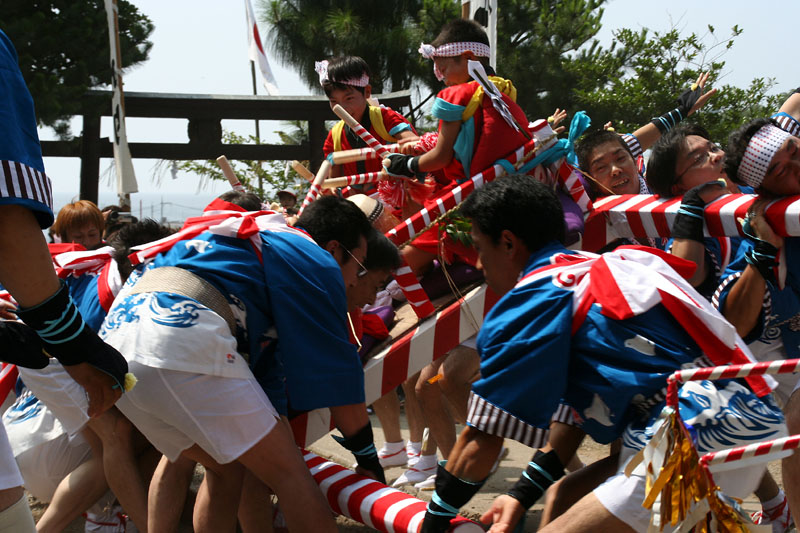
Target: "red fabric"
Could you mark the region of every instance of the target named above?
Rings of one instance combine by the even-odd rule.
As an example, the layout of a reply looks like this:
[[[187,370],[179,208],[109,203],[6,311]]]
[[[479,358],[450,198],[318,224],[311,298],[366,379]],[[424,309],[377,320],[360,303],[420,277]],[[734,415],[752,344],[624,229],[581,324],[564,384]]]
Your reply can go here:
[[[350,321],[352,324],[352,328],[349,328],[349,341],[351,344],[358,345],[360,340],[364,336],[363,319],[363,312],[359,307],[354,310],[349,312],[350,317]]]
[[[0,403],[4,402],[8,395],[15,387],[18,375],[18,371],[16,365],[3,362],[2,365],[2,370],[0,370]]]
[[[373,313],[361,313],[361,320],[362,332],[360,336],[369,335],[379,340],[383,340],[389,336],[389,331],[386,325],[380,317]]]
[[[405,123],[410,124],[404,117],[395,111],[387,107],[381,107],[381,112],[383,119],[383,123],[387,132],[399,124]],[[355,162],[340,165],[340,170],[339,174],[342,176],[354,175],[360,173]],[[378,172],[382,170],[382,163],[380,159],[372,159],[364,161],[366,172]],[[329,131],[323,146],[323,153],[325,157],[334,151],[334,145],[332,131]],[[346,127],[342,129],[341,150],[348,150],[353,148],[344,134]],[[367,131],[382,143],[388,142],[382,138],[371,124]],[[369,113],[366,108],[364,114]],[[416,133],[412,125],[412,132]]]
[[[492,166],[494,162],[512,152],[527,142],[527,138],[521,133],[510,127],[494,108],[489,97],[484,95],[480,107],[473,116],[475,133],[474,137],[473,154],[469,170],[464,168],[455,158],[445,167],[445,175],[452,180],[462,181]],[[479,86],[478,82],[473,81],[466,83],[448,87],[439,92],[437,97],[455,105],[466,106]],[[523,110],[513,100],[503,93],[503,99],[514,117],[521,125],[527,126],[528,120]],[[481,142],[484,137],[490,138],[492,142]]]
[[[209,203],[204,209],[203,212],[214,211],[233,211],[246,212],[246,209],[242,208],[242,207],[232,203],[216,198]]]

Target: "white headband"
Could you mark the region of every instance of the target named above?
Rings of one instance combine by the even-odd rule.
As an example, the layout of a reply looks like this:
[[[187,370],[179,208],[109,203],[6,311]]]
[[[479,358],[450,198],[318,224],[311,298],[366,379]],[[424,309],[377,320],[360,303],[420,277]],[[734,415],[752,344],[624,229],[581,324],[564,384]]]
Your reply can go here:
[[[426,59],[432,59],[435,57],[453,57],[460,56],[463,52],[470,51],[474,53],[477,57],[490,57],[490,49],[488,45],[478,42],[454,42],[452,43],[447,43],[439,47],[435,47],[429,44],[422,43],[418,51]],[[434,72],[436,77],[439,81],[443,81],[444,77],[434,62]]]
[[[745,151],[737,172],[738,177],[748,185],[754,188],[759,188],[763,181],[773,157],[783,144],[791,135],[783,130],[771,124],[766,124],[756,132],[750,140]]]
[[[426,59],[431,59],[434,57],[453,57],[461,55],[463,52],[470,51],[479,57],[490,57],[490,49],[488,45],[478,42],[455,42],[447,43],[438,47],[433,47],[432,45],[422,43],[418,51]]]
[[[342,80],[329,80],[328,71],[328,67],[329,63],[327,59],[322,61],[315,62],[315,70],[319,76],[319,80],[321,85],[326,81],[359,87],[366,87],[369,83],[369,76],[364,72],[361,77],[356,79]]]

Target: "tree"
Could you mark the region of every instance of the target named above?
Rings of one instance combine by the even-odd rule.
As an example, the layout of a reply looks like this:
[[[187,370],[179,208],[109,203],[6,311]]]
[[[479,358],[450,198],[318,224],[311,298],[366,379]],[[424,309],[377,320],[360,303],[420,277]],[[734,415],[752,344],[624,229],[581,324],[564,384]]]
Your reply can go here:
[[[571,95],[576,109],[586,109],[597,127],[611,119],[618,131],[632,131],[646,123],[653,117],[674,108],[676,99],[703,71],[710,71],[709,84],[720,92],[699,112],[688,119],[700,123],[709,130],[714,140],[723,141],[733,129],[753,118],[767,116],[778,109],[783,96],[766,94],[774,85],[774,79],[756,79],[746,88],[715,84],[723,77],[725,62],[721,59],[743,30],[734,25],[729,36],[722,39],[718,37],[713,26],[709,25],[706,34],[682,36],[676,28],[665,32],[633,31],[626,28],[615,32],[615,45],[604,51],[595,45],[564,62],[564,67],[576,81]]]
[[[498,9],[497,68],[499,74],[513,81],[518,90],[517,101],[530,118],[540,118],[549,116],[556,107],[573,109],[570,95],[581,73],[563,68],[571,55],[597,34],[601,27],[604,0],[504,0]]]
[[[68,118],[80,113],[81,98],[87,89],[109,85],[112,78],[107,19],[103,0],[4,0],[0,16],[0,26],[15,45],[23,75],[34,100],[39,124],[53,127],[61,137],[70,136]],[[126,69],[146,60],[152,45],[148,39],[154,28],[152,22],[127,0],[118,0],[120,41],[122,62]]]
[[[230,162],[235,174],[246,190],[253,192],[268,201],[277,201],[276,191],[287,189],[294,191],[300,200],[305,196],[310,184],[290,167],[287,169],[284,161],[235,160]],[[228,181],[215,160],[185,161],[169,161],[161,160],[155,173],[162,179],[168,168],[188,172],[201,177],[200,188],[204,181]],[[299,144],[308,137],[307,123],[300,121],[286,122],[288,130],[275,132],[284,144]],[[223,144],[256,144],[259,140],[251,135],[244,137],[232,132],[223,131]],[[308,161],[301,162],[308,167]]]
[[[412,18],[422,8],[420,0],[389,0],[382,2],[365,2],[358,0],[270,0],[264,7],[265,20],[272,30],[266,33],[270,46],[280,61],[293,66],[310,87],[319,89],[319,80],[314,68],[314,62],[337,55],[358,55],[368,63],[372,71],[372,86],[374,93],[408,88],[413,80],[422,76],[422,64],[416,58],[421,35]]]
[[[379,3],[354,0],[270,0],[265,4],[264,20],[274,30],[267,33],[270,45],[280,61],[295,68],[310,88],[319,88],[318,77],[314,70],[314,61],[337,55],[358,55],[371,66],[373,92],[407,89],[419,82],[434,93],[443,87],[433,74],[431,62],[418,55],[420,41],[431,42],[447,21],[460,16],[460,4],[451,0],[389,0]],[[579,48],[596,34],[600,27],[603,0],[503,0],[498,11],[498,64],[500,74],[513,80],[520,87],[519,100],[523,108],[532,114],[550,113],[556,105],[555,101],[568,90],[573,79],[566,76],[561,67],[562,56]]]

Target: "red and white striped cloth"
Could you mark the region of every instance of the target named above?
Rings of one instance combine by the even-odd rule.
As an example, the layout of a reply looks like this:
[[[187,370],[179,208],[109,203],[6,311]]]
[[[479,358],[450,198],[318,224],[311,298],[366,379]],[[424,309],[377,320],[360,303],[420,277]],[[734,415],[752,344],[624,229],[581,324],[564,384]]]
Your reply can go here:
[[[463,299],[454,303],[418,325],[368,361],[364,368],[365,378],[365,403],[370,404],[392,390],[426,366],[477,333],[485,316],[500,297],[482,285],[469,292]],[[297,444],[304,447],[310,445],[333,429],[329,409],[319,409],[292,418],[291,423]]]
[[[593,251],[618,238],[645,238],[670,237],[672,225],[681,203],[680,197],[665,200],[655,195],[623,195],[603,197],[595,200],[586,222],[583,243],[584,249]],[[749,194],[730,194],[721,197],[707,206],[704,211],[705,223],[704,233],[708,236],[739,236],[743,234],[738,219],[744,218],[757,197]],[[765,211],[765,215],[770,224],[777,233],[784,236],[800,236],[800,196],[790,196],[778,200],[770,204]]]
[[[356,473],[335,463],[304,450],[304,459],[314,479],[327,499],[333,511],[362,523],[379,531],[389,533],[418,533],[425,515],[427,503],[408,494]],[[478,533],[485,530],[477,524],[460,516],[451,521],[450,533]]]
[[[504,174],[505,170],[503,166],[497,164],[475,175],[467,181],[449,191],[436,199],[435,207],[422,209],[385,234],[395,244],[399,245],[413,238],[437,218],[458,205],[474,190]],[[513,165],[522,159],[524,155],[534,149],[535,141],[531,140],[506,157],[507,161]]]
[[[434,313],[435,309],[433,305],[410,267],[401,254],[402,265],[394,271],[394,277],[418,318],[423,319]]]

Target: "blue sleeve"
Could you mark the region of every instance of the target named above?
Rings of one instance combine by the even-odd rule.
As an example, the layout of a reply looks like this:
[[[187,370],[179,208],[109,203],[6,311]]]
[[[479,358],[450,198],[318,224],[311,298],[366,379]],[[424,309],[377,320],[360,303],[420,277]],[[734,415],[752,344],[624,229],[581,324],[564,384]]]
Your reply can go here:
[[[487,315],[477,340],[481,360],[480,377],[472,386],[474,393],[533,427],[548,428],[553,414],[566,389],[570,356],[572,313],[572,293],[554,286],[549,279],[545,281],[535,282],[521,289],[514,289],[503,297]]]
[[[340,268],[330,254],[315,244],[295,235],[279,233],[263,234],[262,255],[270,302],[277,332],[278,341],[275,353],[286,379],[286,388],[291,408],[304,411],[317,408],[360,403],[364,401],[364,378],[360,360],[354,346],[348,340],[345,291]]]
[[[728,266],[720,277],[719,285],[712,298],[712,303],[721,313],[724,308],[726,300],[737,281],[748,264],[745,258],[745,253],[751,250],[754,246],[753,242],[748,239],[742,239]],[[760,313],[755,328],[742,338],[748,343],[752,342],[760,338],[764,325],[765,309],[762,303],[762,309]],[[764,297],[769,294],[769,283]]]
[[[454,122],[461,121],[465,107],[460,105],[450,103],[441,98],[437,97],[434,102],[431,111],[432,116],[437,119],[447,122]]]
[[[388,132],[391,136],[395,136],[399,133],[405,131],[411,131],[411,127],[410,124],[406,123],[402,123],[395,126]]]

